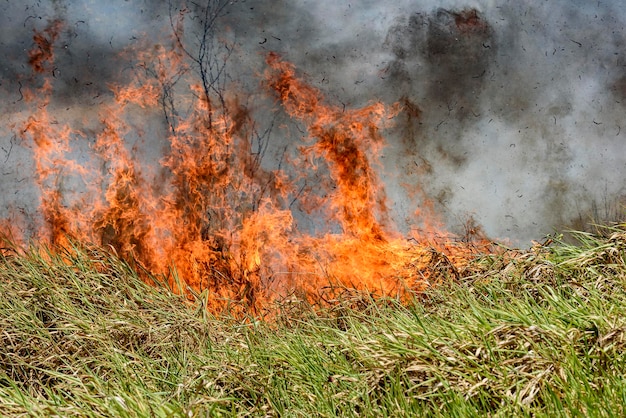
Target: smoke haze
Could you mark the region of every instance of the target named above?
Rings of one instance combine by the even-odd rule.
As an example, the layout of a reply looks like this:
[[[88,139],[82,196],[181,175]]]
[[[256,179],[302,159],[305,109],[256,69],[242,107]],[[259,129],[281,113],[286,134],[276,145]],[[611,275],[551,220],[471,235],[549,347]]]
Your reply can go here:
[[[279,166],[283,152],[295,152],[301,134],[298,124],[277,108],[261,84],[267,52],[275,51],[289,61],[334,104],[354,108],[376,100],[402,107],[385,135],[389,144],[383,151],[381,172],[392,217],[403,232],[415,227],[415,211],[440,217],[452,231],[462,233],[469,215],[475,219],[488,236],[524,246],[561,227],[578,227],[592,215],[611,218],[624,213],[626,163],[624,114],[626,95],[626,10],[618,0],[599,2],[561,0],[548,2],[446,1],[374,1],[284,0],[271,2],[251,1],[230,2],[219,21],[219,38],[234,45],[225,72],[254,113],[260,132],[274,126],[263,164],[268,168]],[[145,48],[170,37],[169,3],[149,1],[57,1],[25,3],[7,2],[1,5],[0,46],[0,85],[2,120],[0,127],[1,218],[16,210],[30,216],[37,210],[38,194],[32,182],[31,152],[17,138],[15,129],[29,111],[23,99],[23,89],[31,83],[28,52],[33,45],[33,29],[42,30],[50,20],[60,19],[66,23],[55,48],[54,93],[50,111],[58,124],[69,122],[88,137],[98,113],[112,98],[110,86],[133,77],[128,47]],[[161,114],[137,109],[129,133],[146,168],[158,162],[166,128]],[[187,41],[193,44],[199,20],[188,19]],[[81,183],[68,181],[63,187],[76,193]],[[183,7],[174,1],[174,15]]]

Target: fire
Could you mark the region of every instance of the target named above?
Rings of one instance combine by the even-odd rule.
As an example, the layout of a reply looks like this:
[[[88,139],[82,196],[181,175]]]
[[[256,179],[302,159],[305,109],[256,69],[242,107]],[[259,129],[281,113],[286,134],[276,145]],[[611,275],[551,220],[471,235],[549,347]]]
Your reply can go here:
[[[325,159],[331,165],[331,176],[337,186],[330,196],[331,207],[345,234],[357,236],[362,239],[386,240],[386,232],[384,227],[376,217],[376,214],[385,215],[387,210],[376,173],[370,160],[375,159],[383,141],[378,129],[387,112],[381,103],[376,103],[361,109],[344,111],[340,108],[324,105],[320,93],[295,77],[295,70],[291,64],[281,61],[276,54],[268,54],[267,63],[274,72],[268,75],[270,86],[275,90],[287,112],[292,116],[306,122],[309,128],[310,136],[318,140],[310,146],[303,148],[303,154]]]
[[[35,46],[29,55],[34,81],[40,80],[42,86],[26,95],[34,110],[18,129],[24,145],[32,150],[35,172],[35,182],[41,193],[41,224],[32,226],[38,239],[62,246],[71,238],[107,246],[146,273],[166,277],[174,291],[206,293],[209,307],[214,311],[257,312],[275,300],[294,295],[313,302],[330,301],[346,291],[365,291],[374,295],[406,298],[437,282],[432,268],[445,264],[447,272],[454,275],[477,251],[477,247],[454,242],[446,232],[438,232],[443,239],[435,240],[431,237],[403,237],[390,219],[383,185],[379,178],[379,155],[385,144],[383,133],[402,105],[387,106],[377,102],[359,109],[346,109],[326,103],[322,94],[297,76],[295,67],[275,54],[269,54],[264,82],[286,114],[306,127],[306,134],[291,167],[269,170],[261,164],[260,153],[254,152],[254,123],[248,110],[228,91],[214,98],[205,86],[187,80],[192,69],[186,65],[178,38],[173,40],[170,47],[159,46],[139,55],[137,76],[126,85],[111,86],[112,98],[103,106],[96,132],[83,132],[55,121],[49,110],[53,87],[54,43],[63,23],[56,21],[34,36]],[[128,138],[133,129],[128,114],[139,108],[151,113],[165,108],[166,129],[163,155],[157,167],[141,165]],[[304,211],[316,214],[317,232],[299,231],[290,205],[297,200]],[[315,171],[323,191],[300,186],[307,171]],[[89,143],[89,158],[79,162],[72,158],[76,145]],[[67,175],[84,189],[80,198],[62,186]],[[177,103],[183,103],[192,110],[185,114],[173,110]],[[173,86],[178,83],[178,98],[173,96]],[[188,88],[185,94],[179,94],[185,82]]]
[[[35,171],[35,181],[41,191],[41,210],[45,223],[40,229],[38,238],[43,239],[45,234],[55,243],[63,243],[67,235],[71,233],[70,216],[71,210],[64,205],[62,191],[62,187],[59,183],[62,173],[70,171],[81,172],[81,167],[64,157],[70,150],[70,141],[71,129],[67,126],[60,126],[48,112],[49,98],[53,88],[50,78],[45,78],[41,86],[25,90],[24,99],[35,104],[35,110],[28,118],[18,132],[20,137],[25,143],[30,139],[32,143]],[[50,73],[54,72],[53,65],[53,45],[63,25],[61,21],[55,20],[49,24],[43,33],[35,33],[34,40],[35,46],[29,53],[29,61],[35,74]]]

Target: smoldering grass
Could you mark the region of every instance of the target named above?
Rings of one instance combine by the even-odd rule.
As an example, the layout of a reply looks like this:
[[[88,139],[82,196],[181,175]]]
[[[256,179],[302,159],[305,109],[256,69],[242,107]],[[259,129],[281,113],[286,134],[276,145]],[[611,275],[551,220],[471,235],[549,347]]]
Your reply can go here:
[[[623,416],[626,394],[626,236],[624,227],[615,227],[602,235],[578,233],[578,244],[565,243],[555,236],[551,245],[537,245],[527,251],[509,250],[477,259],[462,275],[419,294],[409,305],[352,291],[326,307],[315,307],[294,297],[281,301],[271,320],[210,315],[205,307],[212,296],[203,291],[192,299],[180,296],[156,277],[151,287],[130,266],[103,250],[75,244],[66,251],[34,247],[24,252],[3,250],[0,265],[0,414],[4,416],[42,415],[131,416]]]

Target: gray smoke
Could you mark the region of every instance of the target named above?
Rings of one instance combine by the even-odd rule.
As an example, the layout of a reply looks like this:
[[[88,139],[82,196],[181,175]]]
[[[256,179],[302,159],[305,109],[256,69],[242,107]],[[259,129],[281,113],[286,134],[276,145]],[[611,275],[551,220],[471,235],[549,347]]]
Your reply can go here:
[[[626,94],[626,10],[619,0],[600,2],[561,0],[548,2],[446,1],[375,1],[283,0],[231,2],[222,18],[220,35],[235,44],[226,72],[252,103],[259,125],[288,126],[273,130],[265,165],[275,167],[282,151],[298,137],[298,126],[283,115],[259,85],[266,53],[274,50],[293,63],[334,104],[359,107],[373,100],[404,105],[387,135],[389,144],[383,154],[384,174],[392,216],[403,232],[413,227],[415,210],[424,206],[424,195],[434,201],[434,210],[454,232],[463,232],[464,223],[471,215],[489,236],[524,246],[559,228],[581,226],[591,218],[615,218],[624,215],[626,161],[624,117]],[[10,1],[0,6],[0,51],[4,58],[0,66],[0,85],[2,120],[0,136],[0,193],[3,209],[36,211],[37,194],[32,187],[29,151],[16,141],[11,125],[25,115],[20,86],[28,84],[27,50],[32,46],[33,28],[43,29],[48,19],[61,18],[68,23],[57,48],[54,103],[59,119],[86,122],[111,95],[108,85],[130,76],[132,71],[119,52],[143,39],[159,40],[169,32],[168,1],[57,1],[16,4]]]
[[[374,2],[291,1],[274,3],[266,9],[250,2],[240,4],[248,29],[238,32],[247,60],[254,60],[253,49],[281,51],[334,101],[357,107],[375,99],[403,103],[405,111],[398,116],[395,129],[387,135],[390,143],[384,155],[388,193],[398,224],[409,229],[413,210],[422,204],[418,189],[435,201],[435,209],[451,228],[461,233],[468,216],[473,216],[490,236],[523,244],[565,227],[581,227],[591,219],[623,217],[625,159],[623,126],[625,87],[626,11],[618,1],[592,3],[584,1],[522,2],[466,1],[418,1]]]

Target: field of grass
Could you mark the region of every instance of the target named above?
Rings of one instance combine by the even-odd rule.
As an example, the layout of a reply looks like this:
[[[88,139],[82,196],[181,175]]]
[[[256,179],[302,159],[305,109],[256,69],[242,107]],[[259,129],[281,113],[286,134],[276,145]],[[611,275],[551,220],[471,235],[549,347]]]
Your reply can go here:
[[[147,286],[129,266],[103,251],[79,246],[61,254],[38,248],[19,254],[6,243],[0,258],[0,416],[20,416],[314,416],[626,416],[626,229],[617,226],[601,235],[575,233],[578,244],[558,243],[478,258],[460,279],[451,279],[417,297],[408,307],[391,300],[370,300],[364,295],[353,295],[331,306],[314,309],[303,302],[285,301],[272,321],[209,315],[204,307],[205,294],[190,302],[160,286]]]

